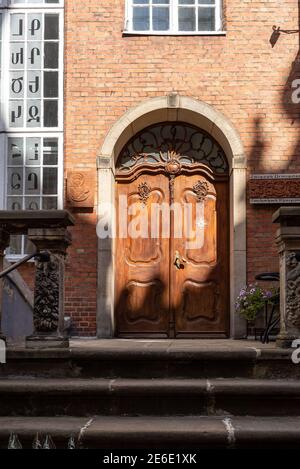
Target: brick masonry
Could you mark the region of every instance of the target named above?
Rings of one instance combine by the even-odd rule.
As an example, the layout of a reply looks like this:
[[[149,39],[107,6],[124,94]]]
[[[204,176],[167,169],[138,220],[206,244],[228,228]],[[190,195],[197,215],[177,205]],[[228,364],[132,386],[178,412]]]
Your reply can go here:
[[[226,115],[240,133],[247,155],[248,173],[300,172],[300,128],[299,106],[290,102],[292,80],[298,75],[299,59],[299,34],[281,34],[273,49],[269,41],[273,24],[287,30],[299,29],[298,0],[267,1],[249,0],[225,0],[227,36],[123,36],[125,0],[66,0],[65,29],[65,176],[69,171],[92,170],[96,172],[96,157],[107,133],[118,118],[130,108],[150,98],[168,94],[173,91],[207,102]],[[73,241],[67,264],[66,297],[66,311],[73,316],[75,334],[94,335],[96,330],[96,296],[97,264],[96,211],[94,206],[94,210],[74,211],[77,223],[73,230]],[[277,206],[261,207],[247,205],[247,221],[248,256],[247,265],[249,282],[259,271],[278,270],[278,260],[274,243],[274,227],[271,223],[271,215]]]

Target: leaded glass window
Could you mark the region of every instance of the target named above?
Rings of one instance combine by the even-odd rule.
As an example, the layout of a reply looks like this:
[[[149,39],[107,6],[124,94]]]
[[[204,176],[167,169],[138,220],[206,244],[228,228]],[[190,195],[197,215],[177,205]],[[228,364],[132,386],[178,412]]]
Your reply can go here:
[[[223,150],[216,140],[204,131],[187,124],[174,122],[176,123],[170,123],[158,124],[147,128],[136,135],[129,141],[123,149],[117,161],[117,170],[119,174],[131,172],[141,166],[150,165],[165,167],[171,160],[176,162],[183,167],[189,167],[194,166],[200,163],[210,168],[215,174],[224,175],[228,174],[228,165],[226,156]]]
[[[14,13],[10,15],[10,44],[9,67],[9,115],[8,127],[13,128],[36,128],[40,127],[51,128],[57,128],[59,119],[58,111],[59,91],[59,13],[43,13]]]

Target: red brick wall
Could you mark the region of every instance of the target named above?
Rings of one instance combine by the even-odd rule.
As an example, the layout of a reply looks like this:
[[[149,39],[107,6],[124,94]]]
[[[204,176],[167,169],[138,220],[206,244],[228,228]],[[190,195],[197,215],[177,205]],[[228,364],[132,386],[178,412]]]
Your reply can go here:
[[[293,63],[298,59],[299,47],[299,34],[282,34],[273,49],[269,42],[274,24],[284,29],[298,29],[298,0],[265,1],[251,0],[226,0],[226,36],[157,37],[153,36],[122,37],[125,0],[66,0],[65,64],[65,170],[84,168],[96,170],[96,157],[107,132],[125,111],[149,98],[168,94],[173,91],[205,101],[226,115],[236,127],[239,132],[246,150],[249,172],[300,172],[299,143],[299,107],[287,103],[291,80],[297,72]],[[76,334],[95,335],[97,244],[95,228],[96,218],[94,213],[75,214],[78,223],[73,232],[74,243],[71,249],[67,269],[67,311],[73,315]],[[273,242],[274,228],[271,223],[271,217],[274,207],[264,208],[248,206],[248,272],[250,281],[257,272],[279,269]]]

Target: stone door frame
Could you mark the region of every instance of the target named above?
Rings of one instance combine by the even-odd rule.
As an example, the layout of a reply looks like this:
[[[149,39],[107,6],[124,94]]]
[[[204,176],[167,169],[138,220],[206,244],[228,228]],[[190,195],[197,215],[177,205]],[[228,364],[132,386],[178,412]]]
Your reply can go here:
[[[240,290],[246,283],[246,158],[240,136],[228,118],[208,104],[198,100],[173,93],[172,95],[150,99],[127,111],[113,126],[108,133],[97,158],[98,182],[98,219],[105,220],[106,226],[111,233],[115,233],[115,213],[113,209],[115,197],[115,163],[124,145],[138,132],[149,126],[162,122],[173,121],[183,122],[196,126],[210,134],[222,147],[227,157],[230,170],[230,336],[234,338],[245,337],[246,329],[245,321],[235,314],[235,300]],[[113,237],[98,240],[98,276],[97,299],[97,334],[99,338],[113,338],[115,326],[114,321],[114,303],[115,253]]]

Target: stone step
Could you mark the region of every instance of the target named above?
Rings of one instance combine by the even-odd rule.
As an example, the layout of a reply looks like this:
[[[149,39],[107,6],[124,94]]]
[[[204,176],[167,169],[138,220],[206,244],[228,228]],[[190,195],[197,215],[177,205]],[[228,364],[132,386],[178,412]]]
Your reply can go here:
[[[300,381],[253,379],[172,379],[168,378],[162,379],[87,379],[75,378],[55,379],[51,378],[17,379],[2,379],[0,381],[0,416],[7,416],[19,415],[34,416],[69,415],[73,416],[110,415],[130,415],[134,416],[143,415],[219,415],[288,416],[300,415]]]
[[[98,378],[102,377],[111,378],[203,378],[276,378],[293,379],[300,378],[300,367],[293,364],[291,360],[291,350],[278,349],[239,345],[238,341],[232,345],[232,341],[226,346],[220,346],[217,341],[208,345],[199,341],[194,344],[191,340],[186,346],[179,341],[174,346],[161,342],[152,343],[139,341],[129,343],[111,340],[99,341],[98,348],[88,347],[81,349],[77,347],[72,347],[68,350],[30,350],[22,348],[7,351],[7,364],[0,366],[0,377],[19,376],[51,377],[56,378],[65,377]]]
[[[255,448],[298,449],[300,438],[300,417],[229,417],[225,416],[215,417],[113,417],[96,416],[91,419],[70,417],[32,418],[28,417],[16,418],[0,417],[0,449],[7,448],[10,433],[16,434],[23,448],[30,449],[37,432],[42,442],[46,435],[50,435],[57,448],[66,448],[69,437],[74,436],[77,448],[100,449],[134,449],[141,448],[149,450],[176,448],[176,452],[185,448],[191,449],[248,448]]]

